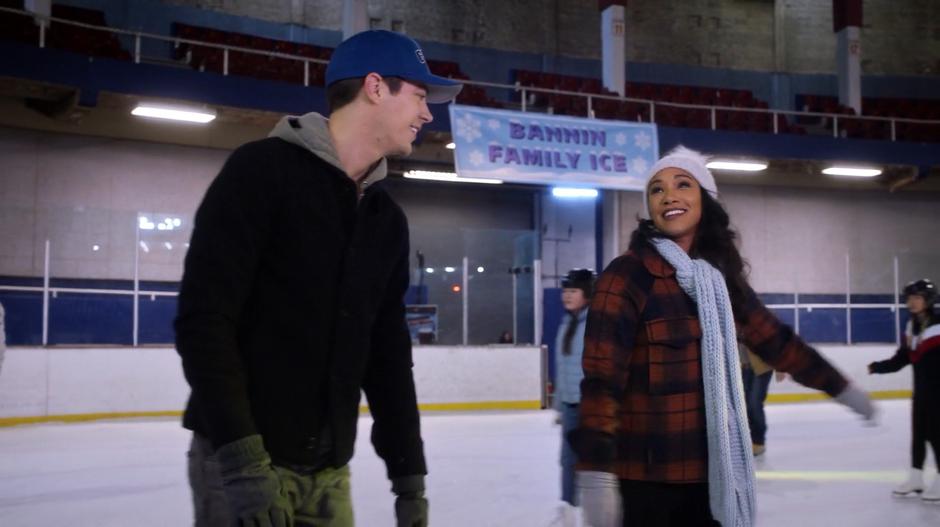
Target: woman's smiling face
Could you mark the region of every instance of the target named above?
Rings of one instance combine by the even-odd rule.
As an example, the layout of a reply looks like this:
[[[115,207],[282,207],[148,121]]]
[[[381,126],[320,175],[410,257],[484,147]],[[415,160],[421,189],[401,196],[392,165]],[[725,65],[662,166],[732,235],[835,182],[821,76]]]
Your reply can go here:
[[[701,186],[687,171],[673,167],[667,167],[655,174],[647,186],[647,195],[650,217],[657,229],[688,251],[702,216]]]

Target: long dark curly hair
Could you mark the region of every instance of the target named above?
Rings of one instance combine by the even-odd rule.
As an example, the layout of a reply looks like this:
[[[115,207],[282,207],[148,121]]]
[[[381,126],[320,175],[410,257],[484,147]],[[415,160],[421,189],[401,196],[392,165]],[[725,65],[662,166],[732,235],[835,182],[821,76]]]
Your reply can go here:
[[[721,271],[725,279],[734,312],[738,314],[744,312],[741,308],[745,300],[746,292],[749,288],[747,278],[749,267],[747,263],[741,256],[735,243],[738,238],[737,232],[730,227],[729,217],[723,206],[705,190],[701,188],[702,214],[690,252],[691,257],[704,259]],[[636,251],[645,247],[652,247],[649,239],[666,236],[656,228],[652,220],[638,219],[638,226],[631,236],[629,250]]]

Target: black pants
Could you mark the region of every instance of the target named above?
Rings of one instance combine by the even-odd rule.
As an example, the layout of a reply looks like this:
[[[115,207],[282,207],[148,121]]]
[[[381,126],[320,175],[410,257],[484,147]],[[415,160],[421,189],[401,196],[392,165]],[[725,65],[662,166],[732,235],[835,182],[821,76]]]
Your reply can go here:
[[[922,470],[925,461],[927,444],[931,445],[935,458],[940,467],[940,415],[937,408],[930,407],[916,391],[912,403],[912,424],[911,453],[912,467]]]
[[[933,350],[928,352],[919,362],[914,364],[914,384],[912,406],[912,427],[911,448],[912,466],[919,469],[923,468],[928,443],[932,447],[935,459],[940,460],[940,350]]]
[[[708,487],[706,483],[678,484],[621,480],[620,489],[623,500],[623,527],[720,527],[719,523],[712,517],[709,505]]]

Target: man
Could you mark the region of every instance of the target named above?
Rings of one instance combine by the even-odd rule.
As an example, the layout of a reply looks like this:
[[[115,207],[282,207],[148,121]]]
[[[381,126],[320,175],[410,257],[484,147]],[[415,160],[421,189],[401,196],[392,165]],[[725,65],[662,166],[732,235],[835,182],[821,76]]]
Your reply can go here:
[[[194,432],[190,454],[190,475],[197,526],[353,526],[348,464],[353,452],[361,389],[366,393],[374,421],[371,438],[392,482],[398,526],[426,526],[428,505],[424,497],[425,465],[412,371],[410,339],[404,316],[403,296],[408,286],[409,267],[408,228],[403,212],[377,182],[386,175],[386,155],[409,155],[418,130],[433,119],[426,104],[447,102],[456,96],[462,85],[431,74],[416,41],[389,31],[366,31],[348,39],[335,49],[326,73],[330,120],[314,113],[281,119],[268,138],[236,148],[211,186],[197,212],[181,288],[176,324],[177,346],[192,393],[184,416],[184,426]]]

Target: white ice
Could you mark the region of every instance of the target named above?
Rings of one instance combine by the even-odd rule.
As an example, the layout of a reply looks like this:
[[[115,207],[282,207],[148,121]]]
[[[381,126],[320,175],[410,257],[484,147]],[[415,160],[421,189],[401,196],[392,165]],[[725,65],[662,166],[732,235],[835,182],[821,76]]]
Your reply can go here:
[[[135,420],[23,426],[0,429],[0,525],[5,527],[86,526],[182,526],[192,524],[185,463],[189,434],[174,420]],[[893,499],[890,488],[904,479],[909,462],[910,401],[881,401],[880,425],[865,428],[850,412],[831,402],[768,406],[768,452],[758,463],[759,527],[789,526],[808,527],[940,526],[940,506],[924,504],[918,499]],[[444,527],[517,526],[548,527],[555,518],[559,492],[558,465],[559,431],[549,410],[496,413],[423,414],[422,424],[430,473],[428,481],[432,525]],[[360,419],[357,453],[351,465],[355,513],[359,527],[392,526],[392,499],[383,466],[368,443],[370,417]],[[930,460],[929,478],[936,477]]]

